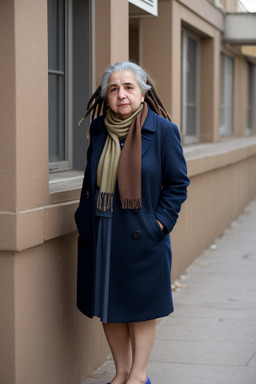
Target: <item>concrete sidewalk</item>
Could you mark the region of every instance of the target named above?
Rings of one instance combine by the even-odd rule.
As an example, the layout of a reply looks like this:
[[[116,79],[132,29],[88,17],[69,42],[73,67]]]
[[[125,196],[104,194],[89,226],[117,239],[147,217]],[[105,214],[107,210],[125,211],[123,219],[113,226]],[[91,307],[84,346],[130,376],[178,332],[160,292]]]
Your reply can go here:
[[[176,286],[180,286],[174,293],[175,313],[159,321],[157,337],[148,366],[148,373],[153,384],[256,384],[256,199],[254,199],[224,233],[222,237],[218,238],[211,247],[203,252],[180,279]],[[91,378],[87,379],[84,384],[104,384],[113,378],[114,370],[113,360],[109,358],[106,363],[94,372]]]

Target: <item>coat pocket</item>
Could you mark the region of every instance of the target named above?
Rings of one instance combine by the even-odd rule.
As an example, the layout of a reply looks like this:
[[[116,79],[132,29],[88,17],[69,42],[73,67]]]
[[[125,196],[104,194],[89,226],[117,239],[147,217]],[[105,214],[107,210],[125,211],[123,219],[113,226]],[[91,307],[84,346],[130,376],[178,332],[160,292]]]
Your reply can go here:
[[[147,215],[147,221],[149,229],[153,237],[158,241],[162,241],[164,238],[164,234],[158,223],[156,218],[153,213]]]

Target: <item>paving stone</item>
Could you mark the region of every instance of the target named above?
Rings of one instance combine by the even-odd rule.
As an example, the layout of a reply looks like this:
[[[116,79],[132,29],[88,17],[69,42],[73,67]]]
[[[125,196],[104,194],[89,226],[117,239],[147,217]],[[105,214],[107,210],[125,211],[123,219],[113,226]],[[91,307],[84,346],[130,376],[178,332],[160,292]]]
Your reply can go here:
[[[148,373],[150,376],[152,383],[157,384],[256,384],[256,368],[244,367],[211,366],[197,364],[193,365],[189,364],[159,363],[150,362],[148,366]]]

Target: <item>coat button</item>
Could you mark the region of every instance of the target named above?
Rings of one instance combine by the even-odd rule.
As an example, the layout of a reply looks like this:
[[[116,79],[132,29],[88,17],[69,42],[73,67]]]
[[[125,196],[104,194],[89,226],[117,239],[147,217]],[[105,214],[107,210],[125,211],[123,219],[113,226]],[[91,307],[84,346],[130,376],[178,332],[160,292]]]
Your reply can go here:
[[[86,194],[86,199],[89,199],[90,196],[89,191],[86,191],[86,192],[85,196]]]
[[[141,238],[142,236],[142,235],[141,231],[137,230],[133,232],[132,235],[133,239],[137,240]]]

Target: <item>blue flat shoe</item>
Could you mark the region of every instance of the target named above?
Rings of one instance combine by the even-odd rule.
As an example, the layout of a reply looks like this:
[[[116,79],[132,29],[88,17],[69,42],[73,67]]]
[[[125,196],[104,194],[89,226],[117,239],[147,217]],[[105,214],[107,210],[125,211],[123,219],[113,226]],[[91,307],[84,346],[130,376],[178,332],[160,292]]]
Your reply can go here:
[[[146,380],[145,384],[151,384],[150,378],[147,376],[147,382]],[[112,384],[109,382],[107,383],[105,384]]]

